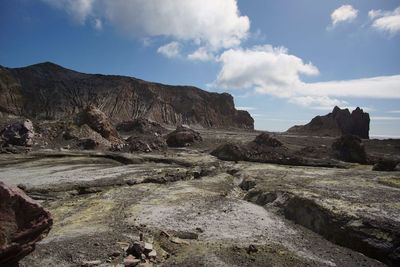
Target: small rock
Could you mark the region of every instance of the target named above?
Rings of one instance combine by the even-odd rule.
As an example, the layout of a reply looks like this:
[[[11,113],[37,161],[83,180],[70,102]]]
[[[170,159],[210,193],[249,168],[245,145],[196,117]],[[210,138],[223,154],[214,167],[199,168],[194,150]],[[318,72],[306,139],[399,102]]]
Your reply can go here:
[[[186,241],[179,238],[173,238],[172,237],[171,242],[177,244],[182,244],[189,245],[189,242]]]
[[[138,258],[141,258],[142,253],[143,254],[145,246],[144,242],[135,241],[134,243],[130,245],[126,252],[127,252],[128,255],[132,255]]]
[[[148,255],[149,258],[156,258],[157,256],[157,252],[154,250],[153,250],[149,252]]]
[[[93,261],[86,261],[82,262],[81,266],[86,267],[98,266],[99,265],[102,263],[100,260],[95,260]]]
[[[122,254],[121,253],[120,251],[115,251],[111,253],[108,255],[111,257],[118,257]]]
[[[250,255],[250,253],[254,253],[258,252],[258,250],[256,246],[252,244],[248,247],[247,251]]]
[[[137,259],[133,256],[131,255],[127,255],[129,256],[125,257],[124,262],[124,266],[127,267],[131,267],[136,266],[142,261],[138,259]]]
[[[147,243],[144,243],[144,252],[147,253],[151,252],[153,249],[153,245],[149,243],[145,242]]]

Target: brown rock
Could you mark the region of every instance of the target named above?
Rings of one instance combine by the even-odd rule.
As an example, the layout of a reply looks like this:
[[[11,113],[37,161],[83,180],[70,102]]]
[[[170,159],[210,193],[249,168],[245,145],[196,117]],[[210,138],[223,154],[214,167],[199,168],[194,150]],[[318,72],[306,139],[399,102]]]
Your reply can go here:
[[[29,120],[24,120],[26,121],[14,123],[7,126],[0,132],[0,136],[5,145],[28,146],[33,146],[34,130],[33,125],[31,121]]]
[[[99,109],[91,105],[90,105],[80,113],[78,115],[76,118],[76,122],[78,126],[86,124],[92,129],[97,132],[103,137],[111,141],[120,139],[119,135],[117,131],[111,123],[109,119],[106,114]]]
[[[138,259],[131,255],[127,255],[129,256],[125,257],[124,262],[124,266],[127,267],[131,267],[136,266],[142,261]]]
[[[138,134],[142,134],[161,135],[167,132],[167,130],[158,123],[149,120],[144,118],[141,118],[130,121],[125,121],[118,124],[116,128],[118,131],[134,133]]]
[[[189,146],[197,142],[203,141],[199,133],[187,127],[183,126],[178,126],[176,130],[167,135],[167,139],[166,141],[169,147],[184,147]]]
[[[39,204],[34,201],[18,188],[8,186],[1,182],[0,183],[0,265],[5,266],[15,264],[34,250],[36,242],[42,240],[44,236],[46,236],[50,230],[53,222],[50,213],[42,208]]]

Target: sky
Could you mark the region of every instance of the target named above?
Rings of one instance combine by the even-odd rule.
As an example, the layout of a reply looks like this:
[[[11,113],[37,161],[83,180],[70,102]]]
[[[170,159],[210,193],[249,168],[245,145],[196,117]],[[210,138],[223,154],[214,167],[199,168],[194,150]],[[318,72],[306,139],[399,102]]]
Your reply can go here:
[[[248,110],[255,120],[255,127],[260,130],[283,131],[294,125],[305,124],[315,116],[329,113],[336,106],[352,109],[359,106],[371,114],[371,136],[400,137],[400,0],[327,1],[313,0],[112,0],[1,0],[0,5],[0,65],[8,67],[20,67],[42,62],[49,61],[81,72],[126,75],[150,81],[176,85],[191,85],[213,92],[228,92],[234,96],[236,108]]]

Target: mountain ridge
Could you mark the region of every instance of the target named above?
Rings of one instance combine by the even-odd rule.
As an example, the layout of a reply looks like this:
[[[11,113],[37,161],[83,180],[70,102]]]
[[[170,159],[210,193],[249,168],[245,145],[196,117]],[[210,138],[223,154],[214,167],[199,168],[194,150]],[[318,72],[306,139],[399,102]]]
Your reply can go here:
[[[0,67],[0,111],[38,119],[60,119],[71,116],[90,105],[96,106],[105,112],[115,122],[130,120],[142,117],[161,123],[169,125],[187,124],[210,128],[231,128],[254,129],[254,120],[247,111],[235,110],[233,98],[229,93],[221,93],[209,92],[193,86],[177,85],[168,85],[150,82],[133,77],[118,75],[88,74],[65,68],[52,62],[43,62],[25,67],[13,68]]]

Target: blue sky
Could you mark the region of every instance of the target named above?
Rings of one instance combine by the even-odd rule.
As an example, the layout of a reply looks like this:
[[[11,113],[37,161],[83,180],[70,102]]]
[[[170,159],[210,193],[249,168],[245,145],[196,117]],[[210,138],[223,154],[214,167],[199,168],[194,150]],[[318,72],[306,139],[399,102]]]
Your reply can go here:
[[[371,135],[400,136],[400,1],[388,0],[351,1],[289,0],[270,1],[266,0],[163,0],[6,0],[0,2],[0,64],[9,67],[19,67],[45,61],[50,61],[82,72],[126,75],[161,83],[194,85],[206,90],[220,92],[226,91],[234,95],[236,106],[248,109],[254,117],[258,129],[282,131],[293,125],[306,123],[316,115],[328,113],[335,105],[352,108],[360,105],[371,114]]]

